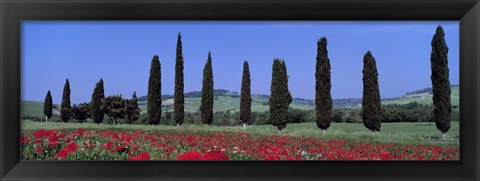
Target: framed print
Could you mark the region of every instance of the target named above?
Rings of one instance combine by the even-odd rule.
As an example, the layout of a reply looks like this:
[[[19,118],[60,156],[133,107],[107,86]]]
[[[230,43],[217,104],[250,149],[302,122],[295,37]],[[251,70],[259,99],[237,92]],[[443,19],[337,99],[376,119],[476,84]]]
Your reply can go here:
[[[40,1],[1,1],[1,84],[0,125],[2,141],[0,148],[1,178],[5,180],[66,179],[79,180],[108,179],[247,180],[267,179],[284,180],[372,180],[479,180],[478,118],[479,22],[480,14],[478,1],[343,1],[122,1]]]

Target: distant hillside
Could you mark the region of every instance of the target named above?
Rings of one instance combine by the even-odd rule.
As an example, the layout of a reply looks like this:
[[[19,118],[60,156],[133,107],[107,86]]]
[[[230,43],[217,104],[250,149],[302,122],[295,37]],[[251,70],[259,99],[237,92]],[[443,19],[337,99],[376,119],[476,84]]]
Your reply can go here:
[[[21,107],[20,111],[22,116],[38,117],[42,118],[44,117],[43,110],[43,102],[31,101],[21,101]],[[58,115],[60,114],[59,109],[60,106],[54,104],[53,107],[53,113],[54,115]]]
[[[431,87],[427,87],[429,88],[426,88],[410,92],[407,92],[405,95],[419,94],[424,93],[430,93],[432,92],[432,88]],[[451,88],[459,87],[459,85],[451,85]]]
[[[239,111],[240,97],[239,93],[222,89],[214,89],[214,112],[227,112],[225,111],[235,112]],[[424,104],[432,104],[432,99],[431,88],[426,88],[424,89],[408,92],[401,96],[393,98],[382,99],[382,104],[404,104],[416,101],[417,103]],[[34,101],[21,101],[21,116],[25,115],[43,117],[43,103]],[[185,112],[198,112],[199,110],[201,98],[201,91],[185,92]],[[270,96],[262,94],[252,94],[252,111],[257,112],[269,111],[268,101]],[[333,99],[333,106],[336,108],[360,108],[362,100],[359,98],[345,98],[343,99]],[[315,101],[310,99],[294,98],[291,102],[290,107],[306,110],[311,110],[315,109]],[[162,95],[163,101],[162,106],[165,111],[173,111],[173,95]],[[452,92],[451,96],[452,106],[459,106],[459,85],[452,85]],[[143,96],[139,98],[139,106],[144,114],[146,112],[147,97]],[[58,115],[58,108],[56,108],[53,113]]]
[[[214,89],[214,112],[224,112],[226,111],[235,112],[239,111],[240,98],[240,94],[237,92],[230,91],[223,89]],[[201,98],[201,91],[195,91],[191,92],[185,92],[185,112],[195,112],[199,111],[200,104]],[[260,94],[252,94],[252,111],[261,112],[269,110],[268,103],[269,96]],[[313,100],[304,99],[298,98],[294,98],[290,106],[296,108],[306,110],[315,108],[315,104]],[[173,111],[173,95],[162,95],[163,100],[162,105],[163,109],[167,111]],[[146,112],[147,96],[143,96],[139,98],[139,105],[142,110],[142,112]]]
[[[422,104],[432,104],[432,88],[426,88],[424,89],[418,90],[416,91],[408,92],[404,95],[399,97],[388,99],[383,100],[381,104],[404,104],[412,102],[416,102]],[[459,106],[459,85],[452,85],[451,88],[451,100],[452,106]]]
[[[236,92],[232,92],[224,89],[214,89],[214,96],[226,96],[239,97],[240,95],[240,94]],[[197,98],[201,97],[201,91],[192,91],[194,92],[190,92],[184,93],[184,97],[187,98]],[[173,99],[174,97],[174,95],[166,94],[167,95],[162,95],[162,99]],[[146,95],[138,98],[139,101],[145,101],[147,100],[147,96]]]

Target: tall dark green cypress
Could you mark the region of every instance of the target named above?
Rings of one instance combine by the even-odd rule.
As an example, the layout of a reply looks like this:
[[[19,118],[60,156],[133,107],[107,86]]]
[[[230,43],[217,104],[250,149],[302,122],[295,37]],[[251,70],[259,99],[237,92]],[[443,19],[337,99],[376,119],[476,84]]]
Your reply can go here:
[[[364,125],[370,130],[374,132],[380,131],[381,123],[381,107],[380,94],[378,82],[378,72],[376,66],[376,61],[369,50],[364,56],[363,63],[364,63],[363,72],[363,87],[362,110],[362,116]]]
[[[161,95],[161,67],[160,63],[159,58],[156,54],[152,60],[151,65],[149,81],[148,88],[148,94],[147,109],[148,119],[149,123],[153,125],[158,124],[160,123],[161,117],[161,106],[162,102]]]
[[[102,101],[105,97],[104,92],[104,84],[103,79],[100,79],[96,84],[93,92],[91,101],[90,105],[91,117],[95,123],[99,124],[102,123],[104,116],[104,111],[101,109],[102,105]]]
[[[249,65],[247,61],[244,61],[243,67],[243,71],[241,89],[240,110],[240,118],[243,122],[244,124],[244,128],[245,130],[245,125],[251,121],[251,100],[252,102],[251,93],[251,87]]]
[[[183,71],[184,69],[182,47],[181,33],[179,33],[177,39],[176,59],[175,72],[175,81],[174,102],[174,113],[173,117],[176,124],[178,126],[182,124],[184,120],[184,78]]]
[[[45,98],[43,110],[43,112],[45,116],[45,122],[48,122],[48,118],[49,120],[52,116],[53,107],[52,98],[50,91],[49,89]]]
[[[211,124],[213,120],[213,115],[214,93],[214,87],[213,76],[212,63],[211,54],[209,51],[207,62],[203,70],[202,92],[201,104],[200,108],[202,121],[205,124]]]
[[[63,94],[62,98],[60,114],[61,116],[61,120],[65,122],[69,121],[71,118],[71,110],[70,93],[70,88],[69,81],[67,78],[64,87]]]
[[[277,58],[275,58],[273,63],[272,70],[271,92],[269,100],[270,119],[273,126],[277,127],[277,128],[280,133],[282,129],[286,128],[288,115],[288,111],[289,105],[292,101],[292,97],[288,88],[288,77],[287,72],[286,65],[284,61]]]
[[[445,33],[442,26],[438,26],[434,35],[432,39],[431,44],[432,48],[430,62],[431,60],[431,68],[432,72],[431,75],[433,98],[433,103],[434,107],[433,114],[433,120],[435,121],[437,129],[441,131],[442,134],[444,134],[450,129],[451,109],[451,97],[450,99],[451,90],[449,78],[448,57],[448,48],[446,44],[445,37]]]
[[[282,86],[283,90],[286,94],[285,93],[286,99],[284,101],[284,105],[287,111],[286,116],[284,117],[288,118],[288,112],[289,106],[292,102],[293,100],[290,92],[288,86],[288,81],[289,77],[287,73],[287,70],[285,61],[282,60],[282,76],[283,80],[281,81],[285,84]]]
[[[317,127],[323,130],[328,129],[331,123],[332,118],[332,114],[333,104],[331,94],[331,84],[330,61],[328,57],[327,44],[327,39],[323,36],[317,43],[316,71],[315,75],[316,81],[316,97],[315,101],[316,105],[316,121]]]

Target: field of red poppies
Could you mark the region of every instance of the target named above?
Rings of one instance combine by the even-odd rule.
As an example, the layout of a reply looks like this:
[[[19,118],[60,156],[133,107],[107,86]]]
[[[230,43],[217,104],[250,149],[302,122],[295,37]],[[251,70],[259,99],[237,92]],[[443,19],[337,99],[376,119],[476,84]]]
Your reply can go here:
[[[126,130],[82,129],[34,130],[24,131],[21,137],[22,160],[459,160],[459,146],[451,146],[409,145],[389,143],[370,143],[331,139],[327,140],[311,137],[304,137],[237,133],[202,131],[186,131],[178,130],[155,132],[156,131]]]

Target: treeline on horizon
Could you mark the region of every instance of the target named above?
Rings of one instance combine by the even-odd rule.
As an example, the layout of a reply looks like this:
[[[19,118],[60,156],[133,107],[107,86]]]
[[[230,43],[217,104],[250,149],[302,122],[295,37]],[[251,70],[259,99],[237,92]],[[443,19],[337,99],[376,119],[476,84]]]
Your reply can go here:
[[[315,78],[316,82],[315,110],[305,111],[289,108],[292,98],[288,86],[287,66],[284,60],[277,58],[273,59],[271,89],[269,100],[269,111],[262,113],[252,113],[251,108],[250,76],[248,61],[244,61],[241,86],[240,105],[240,111],[236,113],[225,112],[219,115],[213,112],[214,97],[214,88],[212,64],[212,57],[210,51],[203,70],[203,76],[200,109],[199,113],[185,113],[184,108],[185,103],[183,69],[182,36],[178,33],[176,54],[174,104],[173,114],[162,110],[161,79],[161,65],[158,55],[154,55],[151,64],[147,100],[147,115],[141,115],[135,91],[130,99],[125,99],[120,95],[105,96],[102,78],[96,85],[90,102],[71,106],[70,99],[70,88],[68,78],[65,83],[60,111],[60,117],[62,121],[67,122],[73,119],[82,122],[88,118],[99,124],[105,121],[114,125],[120,122],[132,124],[136,122],[154,125],[162,123],[180,126],[184,123],[195,124],[200,120],[204,124],[226,125],[251,124],[272,124],[280,132],[290,123],[315,121],[318,128],[322,130],[327,130],[333,122],[345,122],[349,123],[362,122],[366,128],[373,132],[380,132],[381,122],[415,122],[432,121],[436,123],[436,127],[444,134],[449,130],[452,117],[452,110],[450,97],[451,91],[450,87],[447,55],[448,49],[444,38],[445,34],[442,27],[438,26],[431,42],[432,50],[430,59],[432,71],[431,77],[432,83],[433,105],[422,105],[415,102],[404,105],[381,105],[376,60],[371,52],[367,51],[363,58],[363,93],[361,110],[350,110],[348,114],[340,109],[333,109],[333,103],[331,93],[330,61],[328,57],[327,38],[323,37],[317,41],[317,50]],[[44,105],[45,122],[52,117],[52,97],[48,90]],[[458,114],[453,116],[453,120],[457,120]],[[224,120],[230,120],[227,124]]]

